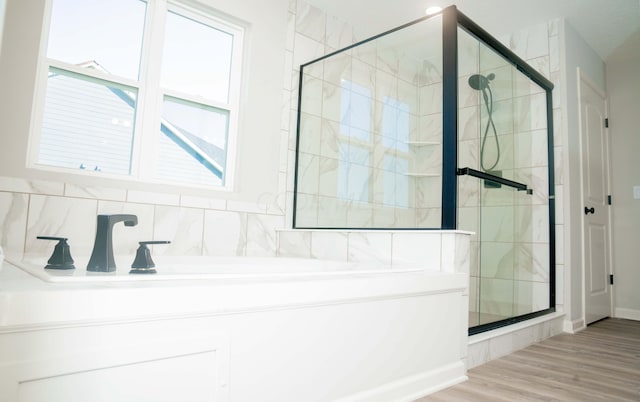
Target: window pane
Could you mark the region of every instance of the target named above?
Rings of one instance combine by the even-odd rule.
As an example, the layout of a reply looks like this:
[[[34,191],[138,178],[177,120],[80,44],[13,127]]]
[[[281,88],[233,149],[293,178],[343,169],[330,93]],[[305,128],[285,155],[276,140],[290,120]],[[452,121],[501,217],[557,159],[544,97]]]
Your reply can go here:
[[[365,148],[351,144],[341,143],[339,146],[339,151],[341,158],[339,161],[338,174],[338,186],[337,197],[342,200],[369,202],[369,182],[370,178],[369,163],[369,151]]]
[[[157,173],[159,177],[188,183],[220,185],[224,183],[224,177],[226,161],[226,148],[229,112],[222,110],[172,98],[165,98],[163,108],[161,131],[159,138],[160,146],[158,168]]]
[[[408,152],[409,129],[410,131],[409,121],[410,117],[409,112],[409,105],[393,98],[385,97],[383,107],[383,118],[382,125],[383,145],[388,148],[395,149],[404,152]]]
[[[371,119],[372,105],[371,90],[367,88],[346,80],[343,80],[341,84],[341,120],[340,129],[342,134],[364,141],[368,142],[371,129]]]
[[[51,68],[48,77],[38,163],[55,166],[79,169],[87,169],[117,174],[129,174],[137,93],[134,89],[66,72],[62,70]]]
[[[109,73],[132,79],[138,79],[142,41],[145,20],[146,2],[135,0],[54,0],[53,5],[47,55],[50,58],[84,67],[97,68]]]
[[[225,103],[228,101],[233,40],[233,35],[169,11],[167,16],[165,40],[162,67],[162,85],[167,88]]]

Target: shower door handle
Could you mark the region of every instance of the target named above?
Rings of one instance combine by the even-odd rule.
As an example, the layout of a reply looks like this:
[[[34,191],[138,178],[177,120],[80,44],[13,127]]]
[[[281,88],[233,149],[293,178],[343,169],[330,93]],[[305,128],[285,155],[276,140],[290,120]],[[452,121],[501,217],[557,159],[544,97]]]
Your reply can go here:
[[[595,213],[595,208],[593,207],[589,208],[585,206],[584,211],[586,216],[587,215],[590,213],[593,214]]]

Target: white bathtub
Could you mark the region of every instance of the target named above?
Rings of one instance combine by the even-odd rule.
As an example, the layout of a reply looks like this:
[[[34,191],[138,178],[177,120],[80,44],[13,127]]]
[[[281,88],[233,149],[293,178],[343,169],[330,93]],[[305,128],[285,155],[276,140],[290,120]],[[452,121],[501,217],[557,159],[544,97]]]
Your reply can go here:
[[[369,262],[347,262],[303,258],[247,257],[179,256],[163,257],[154,257],[156,274],[130,274],[130,257],[116,257],[118,269],[114,272],[91,272],[86,270],[87,258],[75,259],[75,270],[62,270],[44,269],[46,259],[39,257],[32,257],[10,262],[34,276],[48,282],[113,282],[191,280],[208,279],[265,279],[337,276],[359,274],[374,274],[424,271],[424,267],[413,264],[392,265]]]
[[[366,263],[354,264],[306,259],[264,258],[156,257],[157,275],[129,275],[126,262],[118,263],[121,269],[113,274],[88,274],[81,260],[77,260],[75,272],[44,271],[42,261],[22,261],[19,269],[7,261],[0,275],[0,383],[0,400],[14,400],[16,394],[32,395],[35,401],[54,394],[56,400],[85,401],[95,393],[106,399],[122,400],[122,393],[144,395],[147,400],[157,402],[177,400],[239,402],[255,400],[286,402],[314,401],[367,402],[410,401],[466,379],[465,359],[467,346],[468,276],[451,265],[434,271],[411,265],[391,266]],[[116,383],[123,387],[104,387]]]

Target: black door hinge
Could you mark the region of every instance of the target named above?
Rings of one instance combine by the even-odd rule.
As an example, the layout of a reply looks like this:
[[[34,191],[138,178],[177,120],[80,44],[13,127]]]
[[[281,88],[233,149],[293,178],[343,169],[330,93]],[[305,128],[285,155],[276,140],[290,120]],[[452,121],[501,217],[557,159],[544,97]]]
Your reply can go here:
[[[607,198],[608,205],[612,205],[612,196],[610,195],[608,195]]]
[[[605,128],[609,128],[609,119],[607,118],[604,119],[604,124]]]
[[[614,276],[615,275],[611,274],[609,276],[610,281],[610,285],[613,285],[614,283]]]

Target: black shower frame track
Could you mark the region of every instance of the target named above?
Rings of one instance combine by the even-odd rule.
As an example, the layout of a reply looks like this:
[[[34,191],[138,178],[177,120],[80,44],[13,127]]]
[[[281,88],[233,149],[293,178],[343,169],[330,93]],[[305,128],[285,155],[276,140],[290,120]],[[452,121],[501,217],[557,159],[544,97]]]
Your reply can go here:
[[[548,173],[549,249],[549,277],[550,283],[549,308],[531,313],[472,327],[468,329],[469,336],[556,312],[555,247],[555,195],[554,170],[553,111],[552,92],[554,85],[541,74],[499,41],[461,12],[454,6],[449,6],[437,14],[426,16],[325,55],[300,66],[297,116],[293,203],[293,228],[311,230],[331,229],[336,230],[362,230],[362,228],[344,227],[297,227],[296,222],[300,127],[303,76],[305,67],[371,41],[434,17],[442,15],[443,67],[443,134],[442,197],[441,228],[367,228],[367,230],[457,230],[457,201],[458,151],[457,147],[458,135],[458,28],[462,29],[486,45],[512,64],[515,68],[541,87],[546,92]]]

